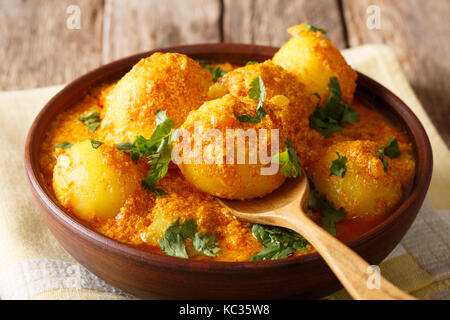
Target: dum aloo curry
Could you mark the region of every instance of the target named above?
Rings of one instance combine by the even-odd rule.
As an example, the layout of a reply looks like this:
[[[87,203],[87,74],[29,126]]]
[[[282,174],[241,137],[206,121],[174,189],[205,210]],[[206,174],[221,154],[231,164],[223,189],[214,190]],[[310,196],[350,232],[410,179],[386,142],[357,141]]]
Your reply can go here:
[[[381,114],[354,98],[357,74],[346,62],[339,51],[324,35],[326,31],[307,24],[290,27],[291,39],[281,47],[272,59],[260,63],[249,61],[245,66],[236,66],[226,62],[203,65],[185,55],[177,53],[155,53],[139,62],[117,82],[94,87],[81,101],[57,116],[51,124],[41,148],[40,164],[45,183],[63,207],[97,231],[118,241],[149,251],[183,258],[228,261],[271,260],[307,254],[314,250],[301,235],[287,229],[247,223],[237,219],[215,201],[215,197],[234,199],[247,199],[264,196],[277,188],[286,180],[303,174],[308,177],[312,191],[309,202],[309,217],[343,241],[355,238],[372,228],[398,207],[414,174],[415,164],[411,144],[406,135]],[[232,129],[238,132],[229,145],[237,157],[242,156],[243,162],[228,162],[225,153],[217,151],[226,144],[223,138]],[[255,130],[256,147],[237,148],[237,138],[244,137],[249,130]],[[271,174],[260,174],[275,163],[278,170]],[[203,159],[197,160],[197,153],[188,148],[196,145]],[[174,161],[174,152],[177,148],[183,161]],[[268,159],[262,159],[261,150],[268,153]],[[252,154],[259,154],[255,161],[250,161]],[[198,143],[192,137],[202,137]]]

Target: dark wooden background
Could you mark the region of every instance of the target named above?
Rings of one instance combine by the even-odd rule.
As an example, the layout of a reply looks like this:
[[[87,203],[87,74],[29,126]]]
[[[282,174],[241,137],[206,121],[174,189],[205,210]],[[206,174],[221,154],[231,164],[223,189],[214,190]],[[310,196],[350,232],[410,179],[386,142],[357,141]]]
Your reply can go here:
[[[98,66],[121,57],[159,47],[174,45],[225,41],[279,46],[289,38],[285,30],[290,25],[307,22],[328,30],[328,36],[341,49],[368,43],[385,43],[394,49],[409,81],[446,143],[450,146],[450,0],[444,0],[120,0],[0,0],[0,90],[25,89],[65,83]],[[381,29],[368,30],[366,23],[368,16],[367,9],[369,5],[378,5],[381,11]],[[72,30],[66,27],[66,22],[70,14],[66,12],[69,5],[78,5],[81,10],[81,28]]]

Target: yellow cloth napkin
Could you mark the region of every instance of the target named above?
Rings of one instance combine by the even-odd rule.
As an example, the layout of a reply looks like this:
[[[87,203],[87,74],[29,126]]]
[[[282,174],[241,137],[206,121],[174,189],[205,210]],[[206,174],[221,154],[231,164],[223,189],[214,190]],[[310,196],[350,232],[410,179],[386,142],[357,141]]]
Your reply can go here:
[[[40,215],[32,197],[25,175],[23,164],[24,143],[28,129],[36,115],[45,103],[63,87],[57,86],[48,88],[0,93],[0,149],[2,153],[0,163],[0,299],[133,299],[133,297],[113,287],[95,276],[79,264],[61,247],[48,230]],[[380,45],[371,45],[344,50],[344,55],[354,68],[370,76],[389,88],[407,103],[421,120],[427,131],[433,146],[435,166],[428,198],[412,227],[400,244],[380,266],[382,273],[395,284],[419,298],[432,299],[449,299],[450,241],[449,231],[450,199],[448,195],[450,180],[447,164],[450,155],[448,150],[412,91],[401,70],[395,55],[388,47]],[[348,299],[348,295],[343,289],[327,298],[332,299]]]

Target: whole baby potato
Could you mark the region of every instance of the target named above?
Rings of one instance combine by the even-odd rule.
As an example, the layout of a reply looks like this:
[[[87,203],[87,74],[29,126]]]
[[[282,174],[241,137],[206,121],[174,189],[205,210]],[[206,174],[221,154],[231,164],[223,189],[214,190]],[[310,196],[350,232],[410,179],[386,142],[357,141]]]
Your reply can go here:
[[[186,121],[181,128],[190,134],[191,139],[201,138],[202,152],[195,155],[195,151],[183,153],[184,158],[178,165],[185,178],[198,189],[215,196],[231,199],[247,199],[264,196],[279,187],[285,180],[285,176],[281,175],[277,167],[273,172],[263,175],[261,169],[270,167],[270,158],[268,164],[262,162],[259,156],[250,161],[250,154],[257,153],[262,138],[266,140],[269,158],[272,144],[270,129],[279,129],[279,139],[275,143],[282,142],[279,148],[280,152],[284,150],[284,142],[287,136],[281,120],[272,110],[276,107],[269,101],[263,106],[268,113],[259,123],[242,122],[235,116],[246,113],[254,115],[256,110],[257,102],[247,98],[241,98],[228,94],[221,98],[206,102],[198,109],[190,113]],[[253,148],[248,144],[249,139],[245,132],[251,132],[254,128],[255,136]],[[227,139],[234,156],[231,164],[227,159]],[[238,148],[238,139],[233,137],[241,137],[246,142],[245,147]],[[267,129],[267,136],[260,135],[258,129]],[[194,151],[194,142],[190,141],[187,145]],[[239,154],[244,161],[239,162]],[[231,132],[237,136],[226,135]],[[182,146],[181,142],[177,147]]]
[[[313,178],[315,186],[320,193],[326,195],[328,200],[332,201],[337,208],[343,207],[349,217],[381,216],[393,211],[402,199],[402,189],[401,182],[396,179],[389,171],[385,171],[382,162],[376,153],[380,146],[371,141],[358,140],[354,141],[349,141],[339,142],[328,147],[323,156],[312,168],[309,173]],[[345,164],[346,171],[342,176],[333,174],[331,168],[334,161],[340,158]]]
[[[337,77],[340,85],[343,98],[351,103],[356,86],[357,73],[348,65],[340,52],[329,39],[324,38],[322,30],[313,31],[305,24],[295,26],[291,27],[287,30],[292,36],[290,40],[282,46],[273,58],[273,62],[281,66],[289,72],[296,76],[298,80],[304,84],[310,94],[316,93],[320,95],[322,103],[326,101],[330,94],[328,86],[331,77]]]
[[[175,121],[176,126],[181,126],[190,111],[197,108],[208,99],[208,90],[212,84],[211,73],[201,67],[199,63],[183,54],[173,53],[154,53],[150,57],[142,59],[124,76],[120,79],[106,99],[106,106],[105,117],[102,123],[102,127],[112,126],[114,133],[113,140],[117,142],[132,141],[138,135],[142,135],[146,138],[150,137],[156,126],[154,113],[159,110],[166,110],[169,118]]]
[[[127,199],[140,187],[143,174],[135,163],[130,160],[129,156],[120,151],[115,147],[104,145],[94,149],[89,139],[75,144],[58,156],[53,175],[53,187],[57,198],[64,207],[81,219],[90,221],[96,218],[104,220],[116,216]]]

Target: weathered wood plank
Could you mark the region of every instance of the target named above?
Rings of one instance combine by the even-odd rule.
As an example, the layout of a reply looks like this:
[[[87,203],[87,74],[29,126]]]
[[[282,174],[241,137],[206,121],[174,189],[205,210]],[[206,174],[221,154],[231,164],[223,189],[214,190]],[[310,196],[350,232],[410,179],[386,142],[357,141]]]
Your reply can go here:
[[[334,0],[316,0],[312,1],[304,0],[224,0],[224,18],[223,29],[225,42],[253,43],[257,44],[279,46],[286,42],[290,37],[285,30],[290,26],[302,23],[309,23],[315,26],[323,28],[328,31],[327,35],[335,44],[340,49],[345,48],[346,45],[343,25],[339,9],[338,2]]]
[[[389,1],[383,0],[362,0],[356,1],[344,0],[343,5],[348,31],[349,42],[352,47],[366,43],[385,43],[394,49],[400,61],[402,67],[415,92],[446,143],[450,147],[450,80],[450,61],[449,57],[450,47],[450,24],[448,20],[450,16],[450,6],[448,1],[442,0],[430,0],[426,1],[416,0]],[[369,15],[367,9],[369,5],[379,6],[381,19],[380,29],[368,30],[366,22]]]
[[[131,54],[166,46],[197,43],[220,42],[220,17],[221,7],[220,0],[192,0],[188,1],[166,0],[150,0],[146,1],[134,0],[129,1],[113,0],[106,0],[105,4],[103,50],[103,63]]]
[[[49,1],[41,0],[22,1],[0,0],[0,61],[0,90],[23,89],[65,83],[101,64],[101,39],[103,8],[103,0],[53,0]],[[74,12],[66,13],[69,5],[77,5],[80,10],[80,29],[68,29],[66,20],[71,17]]]

